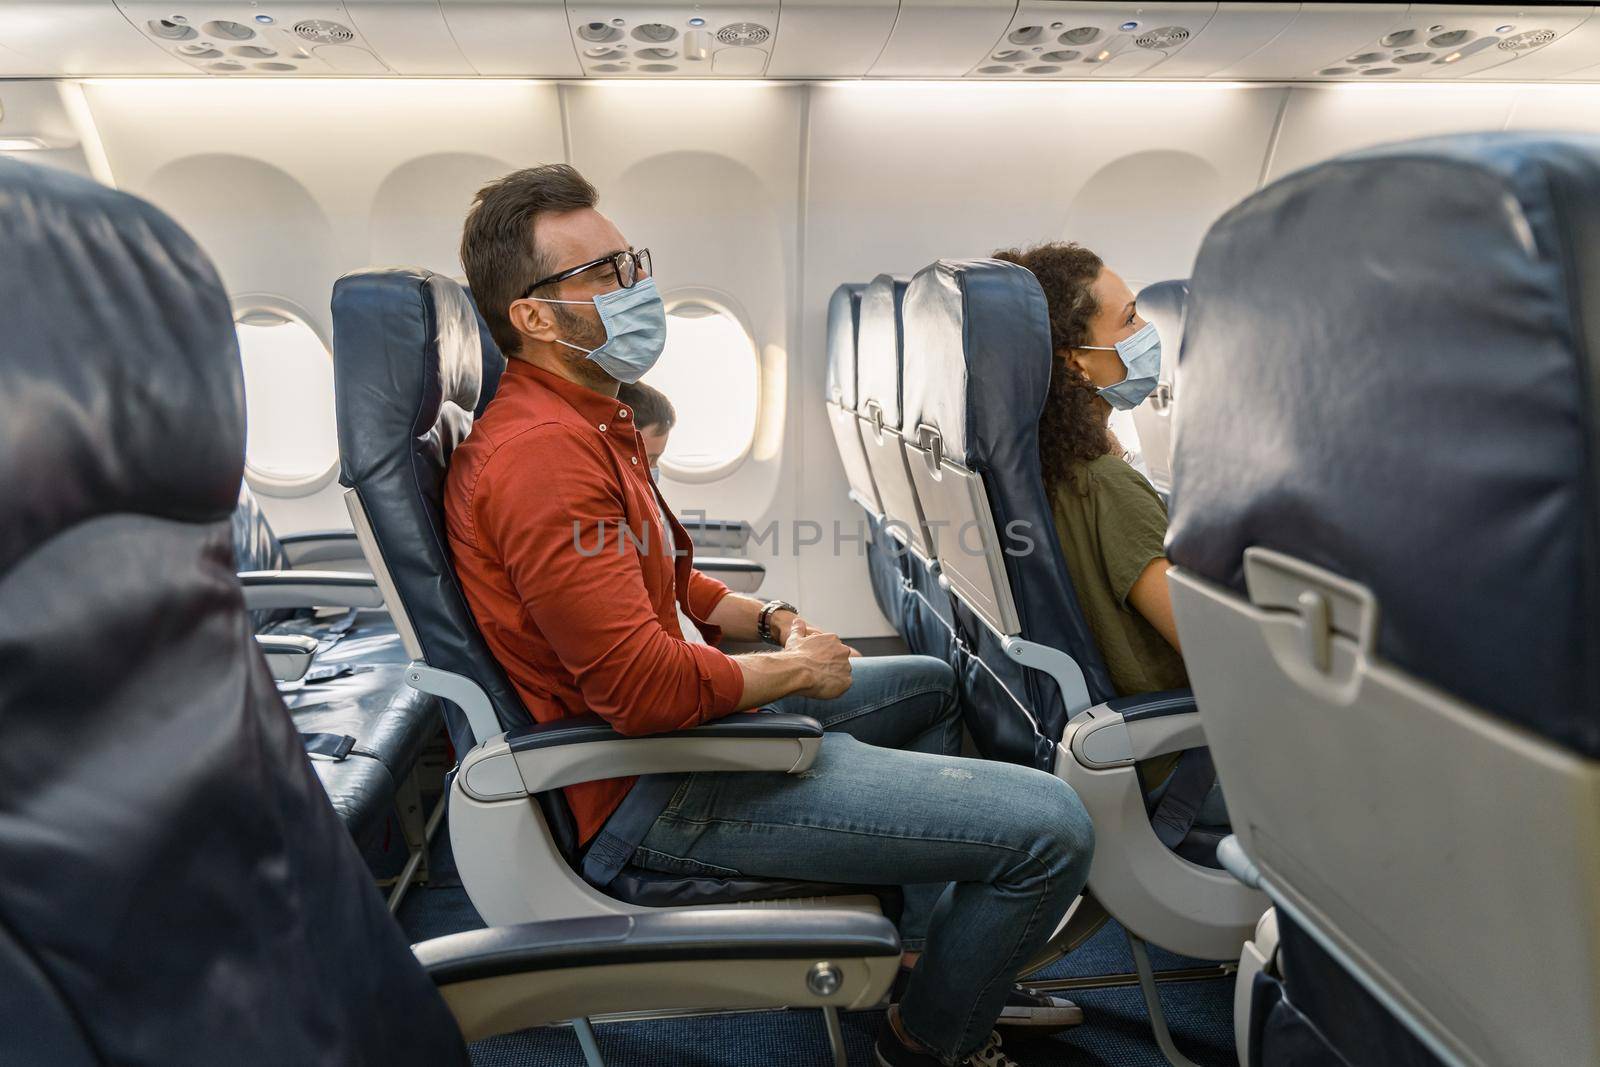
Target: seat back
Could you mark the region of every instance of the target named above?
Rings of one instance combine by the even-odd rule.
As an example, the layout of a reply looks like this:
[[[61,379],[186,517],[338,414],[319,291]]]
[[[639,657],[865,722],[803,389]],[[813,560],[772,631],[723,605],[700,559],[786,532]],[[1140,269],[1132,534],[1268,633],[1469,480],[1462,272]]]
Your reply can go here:
[[[1421,140],[1348,156],[1290,175],[1243,202],[1212,227],[1199,256],[1185,331],[1170,543],[1175,611],[1196,695],[1240,843],[1287,914],[1450,1063],[1600,1063],[1600,894],[1600,405],[1600,139],[1500,134]]]
[[[242,375],[228,299],[208,259],[172,221],[148,204],[73,175],[1,160],[0,177],[0,493],[7,505],[0,531],[0,994],[0,1060],[17,1063],[161,1065],[184,1062],[465,1064],[465,1050],[441,999],[421,972],[316,779],[253,638],[235,573],[230,517],[238,500],[245,435]]]
[[[1185,308],[1189,293],[1187,280],[1172,280],[1147,285],[1137,294],[1137,310],[1146,320],[1154,324],[1161,341],[1160,381],[1151,396],[1133,411],[1132,416],[1138,433],[1141,451],[1153,485],[1163,493],[1171,490],[1171,433],[1176,395],[1174,382],[1180,354]]]
[[[245,481],[241,480],[237,503],[230,519],[235,563],[238,572],[285,570],[289,565],[286,551],[269,524],[256,496]],[[294,609],[264,609],[250,612],[252,621],[258,631],[273,623],[290,618],[297,614]]]
[[[449,461],[488,402],[506,365],[467,292],[453,280],[426,270],[398,269],[353,272],[336,281],[332,299],[336,396],[342,481],[358,532],[376,551],[367,553],[408,653],[414,661],[467,679],[487,697],[500,730],[510,730],[534,721],[480,634],[455,573],[448,546],[443,499]],[[578,853],[576,825],[562,793],[554,791],[539,794],[540,806],[556,842],[570,860]],[[481,742],[461,705],[446,699],[446,722],[458,757]]]
[[[846,284],[838,287],[829,301],[827,333],[827,368],[825,400],[828,415],[852,497],[873,517],[881,516],[882,510],[869,468],[858,415],[857,366],[856,358],[861,299],[865,285]]]
[[[866,457],[888,532],[926,562],[934,558],[923,521],[904,452],[901,388],[904,353],[902,306],[908,279],[882,273],[867,286],[861,297],[857,355],[857,409]]]
[[[917,273],[905,298],[907,364],[903,396],[911,468],[926,520],[936,532],[941,570],[955,596],[983,625],[965,640],[1016,700],[976,710],[983,722],[969,722],[987,754],[1044,767],[1054,765],[1054,748],[1071,714],[1115,695],[1090,631],[1080,611],[1060,547],[1038,457],[1038,423],[1048,391],[1052,357],[1045,297],[1032,273],[1019,266],[995,260],[942,260]],[[1004,638],[1016,636],[1067,653],[1084,673],[1085,690],[1065,698],[1047,674],[1024,668],[1004,648]]]

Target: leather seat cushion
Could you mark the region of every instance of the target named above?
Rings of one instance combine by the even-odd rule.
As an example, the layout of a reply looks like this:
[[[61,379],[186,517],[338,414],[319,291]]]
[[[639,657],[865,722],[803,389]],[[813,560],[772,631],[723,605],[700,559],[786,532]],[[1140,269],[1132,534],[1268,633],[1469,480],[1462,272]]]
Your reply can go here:
[[[343,734],[355,739],[355,753],[382,762],[396,783],[406,780],[426,744],[443,724],[438,700],[404,684],[404,666],[378,665],[326,680],[309,682],[282,694],[299,732]]]
[[[903,907],[903,892],[899,886],[865,886],[803,881],[742,878],[726,879],[672,874],[630,865],[623,868],[607,888],[608,895],[623,901],[643,906],[664,907],[804,898],[870,895],[876,897],[885,916],[897,922]]]
[[[396,789],[395,781],[382,761],[369,756],[353,753],[344,760],[311,759],[311,764],[332,806],[358,845],[367,844],[383,823],[395,801]]]

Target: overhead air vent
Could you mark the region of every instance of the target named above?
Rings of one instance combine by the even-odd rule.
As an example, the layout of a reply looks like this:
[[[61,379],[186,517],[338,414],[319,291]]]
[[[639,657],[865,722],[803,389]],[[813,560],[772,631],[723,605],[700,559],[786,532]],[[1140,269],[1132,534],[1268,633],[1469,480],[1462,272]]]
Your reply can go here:
[[[164,40],[177,41],[191,40],[198,35],[192,27],[178,23],[168,19],[153,19],[146,23],[147,31],[153,36]]]
[[[1031,25],[1021,27],[1011,32],[1007,37],[1010,42],[1016,44],[1033,44],[1042,40],[1045,31],[1042,26]]]
[[[250,27],[237,22],[226,20],[215,20],[205,24],[203,28],[208,35],[227,41],[246,41],[255,37],[255,31]]]
[[[1429,38],[1428,43],[1433,48],[1450,48],[1463,43],[1470,39],[1473,35],[1472,31],[1463,29],[1445,31]]]
[[[632,31],[632,35],[635,39],[656,44],[663,44],[674,40],[678,34],[677,28],[661,23],[646,23],[637,27]]]
[[[1059,43],[1070,45],[1084,45],[1096,41],[1102,33],[1097,27],[1089,26],[1083,26],[1067,30],[1058,37]]]
[[[1189,39],[1191,33],[1187,28],[1176,26],[1165,26],[1140,34],[1134,41],[1138,47],[1149,50],[1165,50],[1179,47]]]
[[[718,41],[724,45],[743,46],[751,46],[765,43],[771,36],[771,31],[766,27],[752,22],[741,22],[730,24],[720,29],[716,35]]]
[[[1547,29],[1541,29],[1520,33],[1502,40],[1498,44],[1498,49],[1511,52],[1523,51],[1543,46],[1556,39],[1555,31]]]
[[[1389,34],[1380,39],[1379,43],[1385,47],[1392,48],[1402,47],[1410,44],[1417,38],[1417,31],[1410,29],[1404,29]]]
[[[610,43],[621,39],[623,33],[621,29],[609,23],[597,21],[592,21],[581,26],[577,31],[577,35],[581,40],[597,43]]]
[[[654,62],[670,60],[677,58],[677,53],[674,49],[657,47],[639,48],[635,54],[638,59]]]
[[[354,30],[333,21],[317,19],[306,19],[295,24],[293,31],[299,38],[321,44],[342,44],[352,42],[355,37]]]
[[[1051,63],[1063,63],[1070,62],[1079,58],[1081,53],[1075,50],[1059,50],[1043,53],[1039,58],[1044,61]]]
[[[1342,76],[1356,73],[1356,68],[1348,66],[1335,66],[1320,70],[1320,75],[1329,77]]]
[[[1413,64],[1426,62],[1435,58],[1435,53],[1423,51],[1402,54],[1394,57],[1394,62],[1400,64]]]

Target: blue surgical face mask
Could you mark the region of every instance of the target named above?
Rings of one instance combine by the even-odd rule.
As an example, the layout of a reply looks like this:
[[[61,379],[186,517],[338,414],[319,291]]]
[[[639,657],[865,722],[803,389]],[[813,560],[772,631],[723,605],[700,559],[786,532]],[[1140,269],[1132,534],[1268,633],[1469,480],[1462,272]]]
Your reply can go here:
[[[616,290],[596,296],[592,301],[606,330],[607,340],[595,349],[587,349],[558,338],[558,343],[582,352],[616,380],[625,383],[635,383],[655,365],[663,351],[666,339],[666,316],[663,303],[651,278],[644,278],[629,288]],[[581,305],[592,302],[534,298],[543,302]]]
[[[649,469],[650,476],[653,482],[659,483],[660,477],[660,470],[659,466],[651,466]]]
[[[1127,371],[1124,380],[1098,389],[1099,394],[1118,410],[1132,410],[1154,391],[1158,383],[1161,364],[1160,338],[1153,323],[1146,323],[1141,329],[1125,339],[1117,341],[1114,347],[1084,345],[1079,348],[1117,352]]]

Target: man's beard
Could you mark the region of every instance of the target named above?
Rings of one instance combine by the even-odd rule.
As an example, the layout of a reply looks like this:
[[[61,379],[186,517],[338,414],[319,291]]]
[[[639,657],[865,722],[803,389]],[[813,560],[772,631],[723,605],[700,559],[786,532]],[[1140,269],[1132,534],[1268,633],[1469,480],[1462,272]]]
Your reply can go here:
[[[561,346],[571,368],[578,377],[592,385],[614,384],[615,380],[596,363],[587,358],[587,352],[598,348],[606,342],[607,334],[603,325],[559,304],[552,304],[556,326],[560,332],[562,340],[577,348]]]

